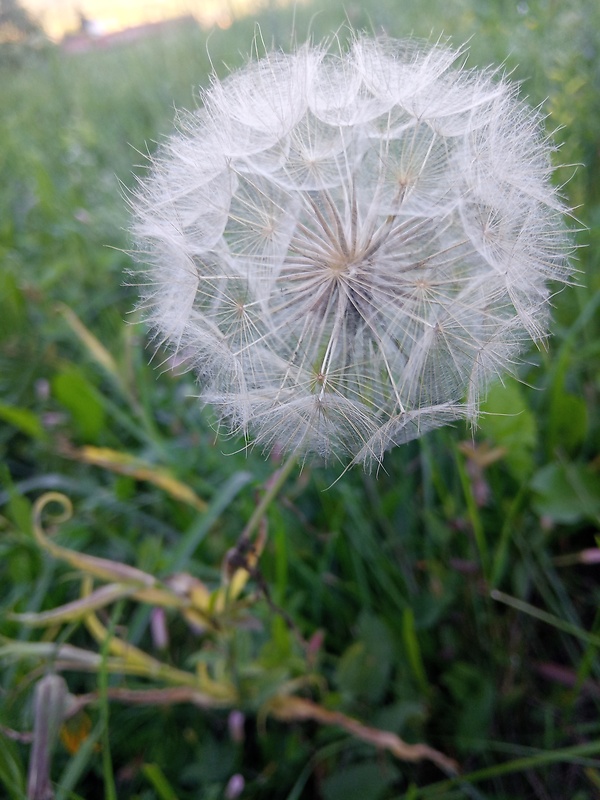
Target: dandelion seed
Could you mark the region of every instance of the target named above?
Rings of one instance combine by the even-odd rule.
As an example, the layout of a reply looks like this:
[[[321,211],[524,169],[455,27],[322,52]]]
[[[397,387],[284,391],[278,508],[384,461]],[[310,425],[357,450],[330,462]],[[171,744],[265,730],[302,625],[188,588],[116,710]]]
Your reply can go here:
[[[291,55],[272,53],[205,90],[201,109],[181,118],[181,128],[153,163],[153,173],[136,195],[134,233],[146,271],[142,304],[159,343],[168,343],[185,354],[200,380],[202,400],[212,404],[231,430],[252,438],[258,445],[370,466],[381,461],[386,450],[456,419],[474,418],[489,381],[513,368],[527,343],[545,338],[550,294],[547,283],[569,281],[571,242],[564,220],[566,209],[551,182],[550,144],[543,134],[541,115],[518,100],[515,87],[494,71],[472,71],[454,65],[463,53],[444,46],[357,37],[347,51],[333,54],[325,48],[306,46]]]

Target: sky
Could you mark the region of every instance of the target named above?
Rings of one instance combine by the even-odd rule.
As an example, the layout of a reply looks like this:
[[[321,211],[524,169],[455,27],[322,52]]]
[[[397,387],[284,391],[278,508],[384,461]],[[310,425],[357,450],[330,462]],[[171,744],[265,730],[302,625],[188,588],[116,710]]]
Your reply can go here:
[[[233,17],[248,13],[265,4],[265,0],[21,0],[21,4],[37,19],[41,22],[50,37],[57,40],[67,33],[76,31],[79,26],[79,11],[83,12],[87,19],[91,20],[99,33],[108,32],[148,22],[153,22],[192,13],[202,25],[220,24],[225,28]]]

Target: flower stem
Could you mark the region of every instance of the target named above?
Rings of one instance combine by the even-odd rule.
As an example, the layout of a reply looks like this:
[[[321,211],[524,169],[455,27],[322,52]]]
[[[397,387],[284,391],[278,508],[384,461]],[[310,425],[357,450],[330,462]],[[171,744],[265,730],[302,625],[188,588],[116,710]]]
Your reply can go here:
[[[249,540],[263,518],[269,506],[278,494],[297,462],[297,456],[293,452],[279,469],[275,472],[269,481],[267,490],[255,509],[243,530],[239,539],[239,543]]]

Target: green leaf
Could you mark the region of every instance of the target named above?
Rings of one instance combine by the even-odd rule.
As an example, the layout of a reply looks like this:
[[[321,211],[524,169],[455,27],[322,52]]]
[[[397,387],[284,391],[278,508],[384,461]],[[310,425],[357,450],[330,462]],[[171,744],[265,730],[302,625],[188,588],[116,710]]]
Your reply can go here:
[[[365,644],[359,640],[351,644],[344,652],[338,662],[336,676],[336,682],[340,690],[353,696],[361,691],[363,684],[363,677],[366,672],[365,665]]]
[[[12,800],[23,800],[25,796],[25,781],[24,768],[20,761],[16,745],[10,740],[4,736],[0,735],[0,785],[6,789],[7,793],[6,797]]]
[[[289,660],[292,654],[292,640],[290,632],[282,618],[278,616],[274,616],[271,625],[271,637],[262,647],[260,655],[260,665],[266,669],[284,667]]]
[[[97,747],[102,735],[103,722],[99,721],[74,755],[66,764],[56,788],[56,800],[72,800],[74,788],[84,773],[89,769],[94,757],[94,752]]]
[[[24,326],[26,319],[26,305],[25,300],[13,274],[6,270],[0,271],[0,339],[17,334]]]
[[[557,447],[569,452],[575,449],[585,440],[588,426],[588,414],[586,402],[580,396],[561,392],[555,397],[551,407],[550,424],[550,452]]]
[[[41,422],[35,413],[28,409],[4,404],[0,404],[0,419],[29,436],[33,438],[41,439],[46,437],[46,433]]]
[[[466,752],[477,752],[485,747],[485,740],[491,723],[495,696],[495,687],[491,677],[474,665],[463,662],[456,662],[449,669],[442,678],[442,682],[446,685],[455,700],[456,716],[454,720],[457,744]]]
[[[414,614],[412,609],[407,607],[403,610],[402,623],[403,641],[407,651],[408,659],[415,677],[422,690],[428,694],[430,689],[424,666],[418,639],[416,632]]]
[[[325,779],[321,785],[322,793],[325,800],[375,800],[382,795],[390,785],[398,779],[399,772],[396,767],[385,763],[380,764],[371,762],[347,766]]]
[[[502,384],[495,384],[491,389],[486,400],[481,407],[480,429],[484,437],[489,438],[497,446],[505,448],[507,452],[506,459],[507,466],[515,478],[522,480],[528,477],[534,469],[533,453],[537,440],[537,427],[535,417],[527,405],[520,384],[514,379],[508,379]]]
[[[0,483],[7,488],[8,500],[6,507],[6,512],[9,519],[22,531],[32,536],[32,506],[28,498],[20,493],[13,485],[11,476],[6,467],[0,468]]]
[[[168,781],[166,777],[158,764],[153,764],[147,763],[142,766],[142,771],[144,775],[148,780],[156,791],[161,800],[177,800],[177,794]]]
[[[87,441],[96,441],[105,423],[105,411],[101,396],[94,386],[87,379],[83,371],[72,365],[53,377],[52,384],[52,390],[57,400],[70,412],[82,438]]]
[[[354,698],[361,697],[372,703],[379,702],[387,690],[394,657],[394,652],[389,630],[381,620],[364,612],[358,620],[358,639],[347,648],[338,663],[337,682],[339,689]]]
[[[596,519],[600,513],[600,475],[583,464],[567,463],[550,463],[535,474],[530,484],[536,495],[532,505],[540,516],[548,517],[558,523],[573,524],[587,518]]]

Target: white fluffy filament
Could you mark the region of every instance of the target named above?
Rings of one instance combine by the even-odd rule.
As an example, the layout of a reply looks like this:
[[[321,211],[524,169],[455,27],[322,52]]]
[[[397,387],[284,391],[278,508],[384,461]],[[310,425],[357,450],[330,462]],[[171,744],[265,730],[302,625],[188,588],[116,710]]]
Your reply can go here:
[[[515,87],[495,73],[453,67],[460,54],[440,45],[359,37],[346,52],[334,55],[309,45],[290,55],[272,53],[205,91],[201,110],[184,118],[136,198],[135,234],[147,272],[142,303],[159,340],[183,350],[200,379],[202,399],[216,407],[222,420],[266,448],[276,447],[348,462],[379,463],[387,449],[460,417],[474,418],[488,382],[511,367],[527,342],[545,337],[549,296],[547,280],[568,281],[570,240],[564,221],[565,208],[550,182],[550,146],[542,131],[541,118],[517,99]]]

